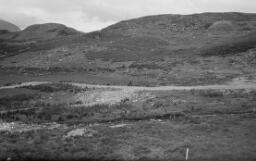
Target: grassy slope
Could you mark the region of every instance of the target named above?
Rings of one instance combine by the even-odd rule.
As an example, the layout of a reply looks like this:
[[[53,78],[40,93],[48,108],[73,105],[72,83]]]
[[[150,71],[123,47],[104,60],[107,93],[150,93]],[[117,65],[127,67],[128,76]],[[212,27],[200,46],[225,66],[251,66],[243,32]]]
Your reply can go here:
[[[39,68],[43,71],[53,72],[58,71],[81,71],[85,73],[92,73],[99,76],[109,74],[113,74],[119,78],[128,78],[133,81],[144,79],[144,83],[140,80],[138,84],[143,85],[147,84],[152,85],[163,84],[178,84],[186,85],[197,84],[222,83],[235,77],[242,76],[250,76],[255,74],[253,70],[254,66],[253,63],[248,63],[249,58],[254,61],[256,37],[255,31],[256,21],[255,14],[231,13],[205,13],[185,16],[179,15],[166,15],[152,16],[123,21],[96,32],[77,36],[68,36],[46,40],[48,41],[40,40],[35,43],[27,42],[8,43],[6,49],[11,51],[3,56],[10,56],[0,62],[1,67],[27,68],[27,70]],[[122,82],[118,84],[126,84]]]

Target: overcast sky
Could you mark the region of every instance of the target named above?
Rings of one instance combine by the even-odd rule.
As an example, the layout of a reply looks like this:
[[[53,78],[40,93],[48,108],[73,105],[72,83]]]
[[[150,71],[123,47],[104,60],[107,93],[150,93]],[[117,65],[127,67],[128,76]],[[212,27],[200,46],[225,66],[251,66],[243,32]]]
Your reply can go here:
[[[0,18],[11,22],[23,29],[32,24],[51,22],[55,22],[64,24],[82,31],[87,32],[100,29],[121,20],[144,16],[146,15],[163,14],[169,14],[173,13],[180,14],[187,14],[205,12],[225,12],[229,11],[244,12],[249,12],[251,13],[256,12],[256,0],[0,0]]]

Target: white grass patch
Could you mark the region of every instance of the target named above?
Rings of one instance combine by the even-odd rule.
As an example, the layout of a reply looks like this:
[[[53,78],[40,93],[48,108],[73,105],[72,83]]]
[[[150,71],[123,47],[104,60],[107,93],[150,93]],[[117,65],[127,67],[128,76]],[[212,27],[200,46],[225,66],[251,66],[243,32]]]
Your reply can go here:
[[[9,122],[11,123],[4,122],[0,122],[0,131],[17,132],[19,133],[24,132],[31,131],[35,130],[46,129],[50,130],[60,128],[66,125],[63,125],[55,123],[39,124],[27,124],[19,122]]]
[[[96,132],[97,131],[87,128],[83,127],[85,128],[80,128],[69,131],[64,137],[66,138],[77,137],[92,137]]]
[[[87,106],[100,105],[104,104],[105,105],[114,105],[114,104],[130,102],[130,103],[141,102],[145,101],[148,99],[156,97],[150,93],[152,92],[139,91],[132,89],[127,88],[123,89],[111,89],[107,88],[109,89],[97,89],[79,93],[74,97],[76,102],[81,102],[83,106],[84,105]]]
[[[110,126],[110,128],[120,128],[125,127],[130,125],[132,124],[127,124],[121,123],[123,124],[119,124]]]
[[[81,102],[82,102],[82,104],[87,106],[91,106],[99,104],[104,104],[111,105],[119,103],[123,101],[129,101],[133,98],[136,97],[137,93],[133,90],[114,90],[108,89],[110,90],[99,90],[87,91],[83,93],[80,93],[75,96],[75,100]]]

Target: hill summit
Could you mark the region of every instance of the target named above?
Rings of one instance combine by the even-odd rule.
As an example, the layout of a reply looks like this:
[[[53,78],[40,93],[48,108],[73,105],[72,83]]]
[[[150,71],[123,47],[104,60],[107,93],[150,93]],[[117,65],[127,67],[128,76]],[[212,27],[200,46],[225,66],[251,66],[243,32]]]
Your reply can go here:
[[[43,24],[38,24],[32,25],[26,28],[21,32],[19,34],[17,38],[15,39],[51,39],[60,36],[66,36],[79,34],[81,32],[79,32],[72,28],[66,26],[62,24],[54,23],[47,23]]]
[[[59,37],[63,37],[67,36],[78,35],[82,33],[72,28],[66,26],[62,24],[54,23],[46,23],[44,24],[37,24],[29,26],[23,30],[22,31],[14,32],[4,32],[0,33],[1,35],[1,39],[12,40],[46,40],[53,39]]]

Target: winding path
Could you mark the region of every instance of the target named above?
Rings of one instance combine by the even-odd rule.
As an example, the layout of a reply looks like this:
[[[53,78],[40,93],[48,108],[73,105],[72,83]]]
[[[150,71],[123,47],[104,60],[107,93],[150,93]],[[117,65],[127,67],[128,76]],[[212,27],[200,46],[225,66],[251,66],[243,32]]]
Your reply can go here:
[[[83,88],[87,87],[92,88],[102,88],[117,89],[124,90],[143,91],[162,91],[181,90],[194,90],[192,89],[198,90],[217,89],[228,89],[232,90],[237,89],[256,89],[256,81],[236,80],[226,84],[218,85],[204,85],[194,86],[161,86],[153,87],[133,86],[124,86],[104,85],[98,85],[82,83],[67,82],[67,84],[71,84],[75,86],[77,86]],[[17,84],[18,85],[4,86],[0,87],[0,89],[8,89],[21,87],[25,86],[29,86],[29,85],[33,86],[43,84],[48,84],[53,82],[23,82],[25,83]]]

